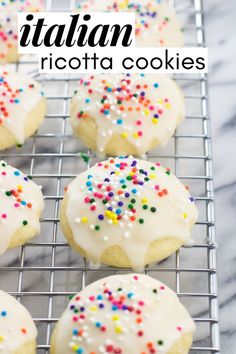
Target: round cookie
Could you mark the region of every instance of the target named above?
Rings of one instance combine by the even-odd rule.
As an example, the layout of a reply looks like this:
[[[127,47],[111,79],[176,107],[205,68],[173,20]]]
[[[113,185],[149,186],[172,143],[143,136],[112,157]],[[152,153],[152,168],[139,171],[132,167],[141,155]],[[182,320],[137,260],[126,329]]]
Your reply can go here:
[[[17,300],[8,294],[0,290],[0,354],[36,354],[36,346],[37,330],[31,316],[24,306],[20,304]]]
[[[32,181],[30,177],[25,175],[20,171],[8,165],[5,161],[0,161],[0,255],[2,255],[7,249],[16,247],[22,245],[32,238],[40,232],[40,226],[39,219],[44,207],[43,194],[42,196],[41,188]]]
[[[78,7],[79,11],[87,12],[91,12],[95,11],[100,12],[104,11],[115,12],[134,12],[136,15],[136,47],[182,47],[184,44],[184,38],[180,23],[173,7],[165,3],[158,0],[108,0],[104,1],[96,0],[87,0],[80,3]]]
[[[153,163],[136,159],[131,156],[127,157],[111,158],[107,161],[101,162],[79,175],[68,187],[61,207],[61,225],[66,238],[73,248],[95,264],[103,263],[118,267],[131,267],[139,272],[145,265],[165,258],[190,241],[191,229],[197,218],[198,213],[193,200],[189,193],[179,180],[166,169],[161,167],[159,163]]]
[[[192,335],[195,329],[194,323],[190,316],[173,291],[161,282],[146,275],[128,274],[111,276],[100,280],[88,286],[74,297],[73,297],[55,328],[51,342],[51,354],[67,354],[71,353],[90,354],[108,353],[127,354],[147,354],[151,353],[174,354],[187,354],[192,343]]]
[[[176,128],[183,119],[185,114],[184,97],[182,92],[175,82],[166,75],[136,74],[102,74],[91,76],[85,76],[79,82],[79,86],[72,99],[71,108],[71,123],[76,136],[81,138],[85,145],[103,155],[105,154],[118,156],[125,155],[132,155],[141,156],[150,150],[157,146],[165,145],[174,133]]]
[[[18,40],[17,17],[17,12],[37,12],[43,9],[43,0],[5,0],[0,2],[0,64],[10,63],[15,62],[19,59],[18,49],[18,45],[17,40]]]
[[[46,100],[42,91],[40,84],[31,78],[23,74],[5,71],[3,67],[0,67],[0,150],[16,145],[21,146],[27,137],[33,135],[43,121],[46,113]]]

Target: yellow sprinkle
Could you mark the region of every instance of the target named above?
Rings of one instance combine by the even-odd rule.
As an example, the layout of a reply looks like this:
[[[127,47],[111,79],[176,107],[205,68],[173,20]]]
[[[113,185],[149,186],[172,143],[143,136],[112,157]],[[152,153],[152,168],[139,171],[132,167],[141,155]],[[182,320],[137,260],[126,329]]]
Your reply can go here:
[[[115,172],[116,175],[120,175],[120,172],[118,171]]]
[[[82,220],[81,218],[82,223],[87,223],[88,219],[87,217],[82,217]]]
[[[146,109],[145,108],[144,113],[145,115],[149,115],[150,114],[150,110]]]
[[[138,138],[138,134],[136,133],[134,133],[133,136],[134,138]]]
[[[156,178],[156,174],[150,174],[149,177],[151,179],[155,179]]]
[[[161,104],[163,104],[163,100],[162,99],[158,99],[158,103]]]
[[[17,188],[18,190],[22,191],[23,189],[22,185],[18,185]]]
[[[115,329],[115,332],[118,333],[122,333],[122,328],[119,326],[118,325]]]
[[[4,340],[4,336],[1,336],[0,334],[0,342],[3,342]]]
[[[79,346],[75,344],[73,345],[71,346],[73,347],[71,347],[73,351],[77,351],[79,348]]]
[[[118,321],[120,319],[118,315],[115,315],[111,318],[115,321]]]
[[[90,309],[91,311],[96,312],[97,311],[97,307],[96,306],[92,306]]]
[[[120,135],[124,138],[127,138],[128,134],[129,133],[124,132]]]
[[[183,217],[185,220],[188,216],[188,214],[187,213],[183,213]]]
[[[146,204],[148,202],[147,198],[143,198],[142,201],[143,204]]]
[[[167,109],[171,108],[171,107],[170,103],[167,103],[166,106]]]
[[[117,220],[113,220],[113,224],[118,224],[118,220],[116,219]]]
[[[157,124],[158,123],[158,119],[154,118],[153,117],[152,122],[153,124]]]

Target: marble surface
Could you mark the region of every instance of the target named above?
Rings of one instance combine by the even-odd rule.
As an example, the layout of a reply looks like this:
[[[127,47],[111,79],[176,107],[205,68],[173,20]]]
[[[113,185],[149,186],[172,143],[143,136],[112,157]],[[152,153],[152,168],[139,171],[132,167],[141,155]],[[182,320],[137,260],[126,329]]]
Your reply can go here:
[[[236,123],[234,92],[236,81],[235,58],[236,60],[235,35],[233,28],[236,2],[232,0],[225,2],[221,0],[203,0],[206,12],[206,37],[210,52],[210,106],[212,122],[216,203],[217,237],[219,248],[218,260],[222,354],[236,354],[236,316],[231,316],[235,312],[236,300],[235,283],[236,279],[234,235],[236,231],[235,207],[236,203],[236,168],[234,163]],[[20,249],[10,251],[0,259],[0,267],[10,266],[14,267],[27,266],[31,271],[24,271],[19,281],[19,272],[3,268],[0,272],[0,288],[14,293],[18,290],[36,292],[47,292],[51,290],[59,292],[77,292],[84,284],[85,279],[81,269],[84,264],[82,259],[65,244],[65,240],[57,222],[44,221],[42,225],[42,233],[33,243],[25,248],[23,258]],[[39,130],[40,135],[51,133],[66,136],[63,142],[58,138],[47,138],[47,145],[44,138],[29,139],[20,152],[13,149],[8,150],[8,162],[27,172],[33,172],[36,182],[43,185],[43,191],[47,197],[44,218],[57,221],[59,205],[54,195],[62,196],[64,188],[71,179],[65,177],[59,183],[56,174],[73,175],[87,168],[81,158],[64,158],[62,165],[59,159],[50,155],[50,153],[58,154],[62,150],[68,154],[86,150],[81,143],[72,139],[70,126],[60,119],[48,119]],[[67,302],[67,296],[55,296],[52,304],[46,296],[22,296],[21,300],[38,320],[39,338],[39,345],[49,344],[49,340],[47,323],[39,319],[49,316],[56,319],[60,315]],[[203,175],[204,171],[200,161],[180,160],[176,166],[174,159],[166,159],[161,155],[173,155],[176,149],[173,138],[166,148],[151,153],[150,157],[160,156],[159,160],[179,175]],[[205,273],[189,273],[181,272],[179,292],[208,292],[208,283]],[[205,249],[183,248],[180,252],[180,266],[188,268],[207,268]],[[194,318],[209,317],[208,302],[200,298],[190,298],[180,297]],[[176,267],[176,259],[174,255],[159,265],[160,270],[150,273],[177,290],[175,273],[160,271],[164,267]],[[67,86],[63,81],[52,85],[48,82],[45,86],[47,95],[71,95],[76,85]],[[202,154],[199,142],[180,138],[177,154]],[[209,326],[199,322],[194,346],[209,346]],[[198,121],[186,120],[179,129],[177,134],[202,133],[202,128]],[[56,100],[48,104],[49,114],[59,114],[68,112],[68,101]],[[204,196],[204,185],[199,182],[188,180],[193,196]],[[184,80],[179,82],[185,93],[199,94],[199,87],[195,84]],[[194,228],[193,235],[197,243],[205,243],[205,228],[198,226]],[[87,272],[86,282],[90,282],[102,276],[112,274],[112,270],[108,269],[103,273],[95,271]],[[188,114],[200,114],[200,105],[188,99],[186,102]],[[35,159],[33,164],[24,154],[31,153],[34,141],[36,153],[49,154]],[[74,271],[56,271],[52,274],[49,270],[51,265],[59,267],[73,266]],[[54,249],[39,244],[50,242],[59,242],[61,246]],[[201,220],[205,219],[203,203],[198,202]],[[53,1],[58,10],[62,9],[63,0]],[[192,0],[175,0],[179,3],[190,4]],[[23,65],[18,68],[23,71],[30,70]],[[189,16],[186,20],[191,24],[194,18]],[[54,178],[46,178],[45,174],[54,174]],[[46,350],[40,349],[37,354],[44,354]],[[97,159],[92,159],[90,163],[94,163]],[[199,350],[190,353],[199,354]],[[33,246],[37,241],[38,247]],[[190,34],[188,39],[192,40]],[[16,153],[16,157],[11,155]]]
[[[236,230],[236,167],[235,163],[236,141],[236,102],[235,98],[236,82],[236,70],[235,66],[236,58],[236,46],[235,25],[236,3],[234,0],[224,1],[219,0],[215,1],[211,0],[204,1],[206,12],[206,27],[207,43],[209,47],[210,63],[210,105],[212,122],[215,184],[217,232],[217,240],[219,248],[218,257],[219,290],[220,302],[221,345],[223,354],[236,353],[236,316],[234,315],[236,310],[236,273],[235,269],[236,253],[236,246],[235,242]]]

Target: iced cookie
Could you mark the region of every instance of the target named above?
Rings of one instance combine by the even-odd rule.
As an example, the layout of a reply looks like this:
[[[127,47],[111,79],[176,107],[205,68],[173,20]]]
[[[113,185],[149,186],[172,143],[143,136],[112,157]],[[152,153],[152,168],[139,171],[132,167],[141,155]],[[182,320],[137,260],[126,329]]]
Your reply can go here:
[[[16,62],[19,58],[17,46],[18,35],[17,22],[17,12],[37,12],[43,9],[43,0],[5,0],[0,2],[0,64],[3,64],[12,62]]]
[[[51,354],[87,353],[92,354],[108,353],[115,354],[148,354],[152,353],[173,354],[187,354],[192,342],[192,336],[195,329],[194,323],[190,316],[173,291],[165,285],[157,280],[145,275],[130,274],[111,276],[100,280],[90,285],[73,297],[55,328],[51,343]]]
[[[32,181],[30,177],[25,175],[19,170],[8,165],[5,161],[0,161],[0,255],[2,255],[7,249],[16,247],[22,245],[30,239],[40,232],[40,226],[39,219],[44,207],[43,194],[42,196],[41,188]]]
[[[184,118],[185,111],[184,104],[184,97],[182,92],[175,82],[166,75],[134,74],[101,74],[93,76],[84,76],[79,83],[71,104],[71,122],[75,135],[79,137],[90,148],[94,150],[99,154],[105,154],[118,156],[123,155],[132,155],[141,156],[155,147],[165,145],[174,133],[176,128]]]
[[[46,113],[46,100],[42,91],[40,84],[31,78],[23,74],[5,71],[3,67],[0,67],[0,150],[16,145],[21,146],[24,142],[26,138],[34,134],[43,121]]]
[[[79,11],[87,12],[91,12],[95,11],[100,12],[104,11],[115,12],[134,12],[136,16],[136,46],[141,47],[180,47],[184,45],[184,38],[180,23],[174,9],[166,3],[160,0],[108,0],[104,1],[94,0],[89,0],[81,2],[78,7]]]
[[[36,344],[37,330],[33,321],[29,313],[24,306],[19,303],[16,299],[4,292],[0,290],[0,353],[5,354],[36,354]]]
[[[106,161],[98,163],[94,166],[81,174],[68,186],[61,210],[61,224],[65,235],[71,246],[95,264],[103,263],[118,267],[131,267],[136,270],[142,270],[145,265],[165,258],[190,241],[191,229],[197,218],[198,213],[193,200],[188,191],[177,178],[159,164],[136,159],[130,156],[126,158],[111,158]]]

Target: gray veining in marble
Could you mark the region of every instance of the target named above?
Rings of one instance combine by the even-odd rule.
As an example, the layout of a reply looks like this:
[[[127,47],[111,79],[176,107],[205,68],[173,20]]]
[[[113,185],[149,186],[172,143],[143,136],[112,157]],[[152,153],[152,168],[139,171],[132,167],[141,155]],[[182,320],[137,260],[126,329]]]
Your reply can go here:
[[[236,4],[235,0],[223,1],[219,0],[215,1],[211,0],[204,1],[206,10],[206,19],[207,41],[209,47],[210,63],[210,102],[213,137],[215,188],[216,198],[217,239],[219,248],[218,259],[220,310],[221,342],[222,350],[222,354],[232,354],[236,353],[236,268],[236,245],[235,241],[236,233],[236,166],[235,162],[236,144],[236,101],[235,97],[236,87],[236,28],[235,24]]]

